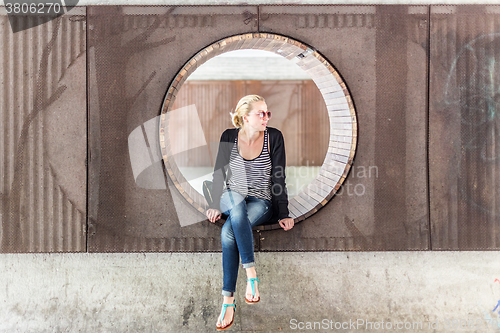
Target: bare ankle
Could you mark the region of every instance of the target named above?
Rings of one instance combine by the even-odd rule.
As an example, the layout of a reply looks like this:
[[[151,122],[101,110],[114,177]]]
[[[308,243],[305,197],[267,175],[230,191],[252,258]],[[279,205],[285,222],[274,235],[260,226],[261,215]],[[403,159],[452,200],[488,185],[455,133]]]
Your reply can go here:
[[[246,268],[247,279],[248,278],[256,278],[256,276],[257,276],[255,267],[249,267],[251,268]]]
[[[234,300],[234,296],[230,297],[226,296],[223,296],[223,304],[233,304]]]

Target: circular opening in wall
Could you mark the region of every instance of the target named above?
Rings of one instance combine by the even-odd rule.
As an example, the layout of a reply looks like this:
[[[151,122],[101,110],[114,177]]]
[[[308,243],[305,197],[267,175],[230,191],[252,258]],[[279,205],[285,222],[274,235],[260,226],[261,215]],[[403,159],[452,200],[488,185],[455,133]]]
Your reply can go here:
[[[264,97],[269,108],[273,113],[273,118],[268,125],[280,129],[284,135],[287,161],[286,174],[290,215],[298,222],[314,214],[330,200],[340,187],[348,173],[355,153],[357,133],[355,109],[345,84],[333,66],[316,51],[304,44],[284,36],[262,33],[252,33],[226,38],[211,45],[199,52],[185,64],[174,79],[168,90],[163,104],[159,132],[162,155],[167,173],[180,194],[194,207],[203,214],[207,208],[207,203],[202,193],[202,182],[211,179],[220,136],[226,128],[233,127],[229,115],[240,98],[249,94],[257,94]],[[259,226],[255,229],[278,229],[279,224]]]

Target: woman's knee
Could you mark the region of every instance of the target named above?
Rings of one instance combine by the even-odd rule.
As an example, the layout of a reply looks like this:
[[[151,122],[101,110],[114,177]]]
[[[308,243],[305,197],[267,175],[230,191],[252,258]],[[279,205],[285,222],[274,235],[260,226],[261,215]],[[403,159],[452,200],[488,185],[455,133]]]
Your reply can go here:
[[[240,193],[233,191],[229,190],[224,192],[221,198],[220,207],[221,205],[221,212],[222,212],[228,215],[232,213],[236,214],[245,209],[245,199]]]
[[[221,232],[221,241],[223,246],[236,246],[236,241],[233,230],[228,226],[224,225]],[[227,223],[229,222],[230,224],[230,220],[229,219],[225,222]]]
[[[232,228],[235,229],[239,230],[240,227],[245,226],[250,224],[247,211],[245,210],[235,210],[233,209],[230,213],[230,220]]]

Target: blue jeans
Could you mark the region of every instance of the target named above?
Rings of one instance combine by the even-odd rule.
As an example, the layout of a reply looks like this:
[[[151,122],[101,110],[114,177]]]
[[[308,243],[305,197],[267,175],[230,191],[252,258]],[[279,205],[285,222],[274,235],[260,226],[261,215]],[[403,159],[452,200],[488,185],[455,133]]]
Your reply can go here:
[[[254,247],[252,227],[266,222],[272,216],[271,201],[262,199],[251,196],[243,196],[239,193],[229,189],[222,194],[220,203],[221,211],[228,216],[221,232],[222,253],[223,267],[223,288],[222,295],[232,297],[236,287],[240,256],[243,268],[247,268],[255,266],[254,259]]]

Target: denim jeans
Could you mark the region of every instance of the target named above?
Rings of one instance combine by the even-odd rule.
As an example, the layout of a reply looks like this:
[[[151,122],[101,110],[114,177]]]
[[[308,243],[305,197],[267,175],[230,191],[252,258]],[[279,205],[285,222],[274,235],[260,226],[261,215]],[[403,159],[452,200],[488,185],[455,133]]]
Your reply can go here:
[[[221,232],[222,253],[223,267],[223,288],[222,295],[227,296],[233,296],[236,286],[240,257],[244,269],[255,266],[254,259],[254,247],[252,227],[266,222],[272,216],[271,201],[262,199],[251,196],[243,196],[239,193],[229,189],[222,194],[220,203],[221,211],[228,216]]]

